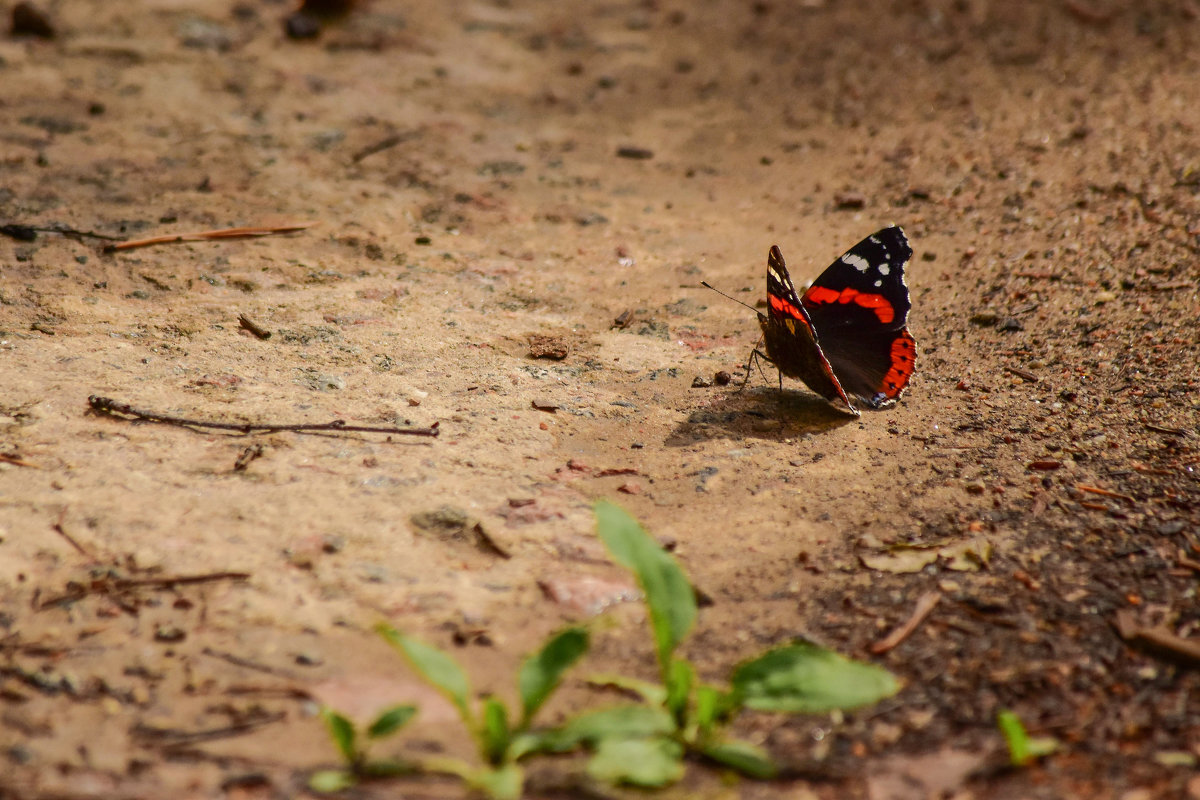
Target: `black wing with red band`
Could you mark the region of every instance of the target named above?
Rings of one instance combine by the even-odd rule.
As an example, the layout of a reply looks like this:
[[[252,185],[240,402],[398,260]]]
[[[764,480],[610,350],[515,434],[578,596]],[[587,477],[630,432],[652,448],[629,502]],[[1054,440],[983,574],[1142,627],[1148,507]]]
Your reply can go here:
[[[779,247],[771,246],[768,258],[768,301],[769,319],[763,320],[760,316],[769,358],[783,374],[803,380],[808,386],[831,402],[853,412],[853,406],[839,382],[830,363],[822,351],[814,325],[792,282]]]
[[[817,278],[799,300],[824,355],[845,392],[876,408],[886,407],[900,397],[913,372],[916,353],[915,342],[905,327],[911,304],[903,270],[913,254],[902,229],[893,225],[864,239],[839,258]]]

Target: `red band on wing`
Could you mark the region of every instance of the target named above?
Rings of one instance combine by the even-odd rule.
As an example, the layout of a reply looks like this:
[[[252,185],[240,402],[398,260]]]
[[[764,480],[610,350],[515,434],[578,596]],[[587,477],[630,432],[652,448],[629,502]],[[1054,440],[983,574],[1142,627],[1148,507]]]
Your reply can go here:
[[[769,302],[772,309],[779,314],[794,319],[802,319],[801,314],[799,310],[784,298],[776,295],[770,295]]]
[[[862,293],[855,289],[848,288],[838,291],[818,286],[813,286],[805,293],[805,300],[815,304],[828,304],[837,303],[846,304],[852,302],[859,306],[874,311],[880,322],[884,324],[892,323],[896,314],[893,306],[883,295]]]
[[[888,372],[885,376],[881,390],[886,396],[891,398],[898,397],[908,383],[914,371],[916,351],[915,340],[905,329],[893,342],[890,350],[891,366]]]

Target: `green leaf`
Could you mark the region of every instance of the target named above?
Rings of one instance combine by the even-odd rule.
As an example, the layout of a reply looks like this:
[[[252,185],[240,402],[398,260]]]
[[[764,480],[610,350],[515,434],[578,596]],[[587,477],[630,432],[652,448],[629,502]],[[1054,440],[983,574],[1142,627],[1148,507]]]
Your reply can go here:
[[[570,667],[587,651],[589,643],[588,633],[584,628],[575,627],[562,631],[549,640],[538,653],[530,657],[523,663],[518,676],[518,684],[523,706],[521,728],[527,727],[533,716],[559,684],[565,671]]]
[[[528,755],[536,753],[555,752],[560,752],[561,731],[554,729],[549,730],[527,731],[521,731],[514,734],[510,741],[507,752],[508,761],[518,761]]]
[[[734,671],[731,681],[737,699],[746,707],[758,710],[795,713],[815,713],[838,709],[849,709],[871,704],[896,693],[900,687],[899,681],[889,672],[879,667],[846,658],[834,652],[805,641],[766,652],[758,658],[740,665]]]
[[[715,725],[725,720],[734,708],[734,702],[732,694],[713,686],[701,684],[696,691],[696,703],[695,720],[700,729],[702,737],[707,737]]]
[[[606,739],[600,742],[596,753],[587,766],[587,771],[593,778],[613,784],[626,784],[649,788],[666,786],[680,779],[684,771],[682,760],[684,749],[679,743],[667,738],[645,739]]]
[[[466,674],[449,655],[434,647],[400,633],[382,622],[376,629],[384,638],[398,650],[421,676],[440,691],[457,707],[461,717],[469,727],[473,727],[473,720],[468,703],[470,688]]]
[[[382,759],[367,761],[360,769],[361,775],[373,778],[387,778],[410,774],[416,771],[416,765],[405,761],[393,759]]]
[[[482,738],[484,757],[491,764],[500,764],[503,760],[508,748],[510,736],[507,714],[507,710],[502,702],[496,698],[490,696],[484,701],[483,710],[483,717]]]
[[[997,724],[1008,746],[1010,757],[1010,762],[1015,766],[1024,766],[1034,760],[1029,750],[1029,738],[1024,726],[1017,715],[1013,711],[1003,710],[997,714]]]
[[[693,626],[697,612],[694,592],[685,575],[673,558],[658,545],[626,511],[602,499],[595,504],[598,534],[616,561],[634,573],[645,595],[656,644],[659,663],[664,676],[671,661],[671,655]]]
[[[1001,710],[997,716],[997,724],[1006,741],[1009,751],[1011,764],[1015,766],[1027,766],[1038,758],[1051,754],[1059,748],[1059,742],[1051,737],[1030,737],[1017,714],[1008,710]]]
[[[611,673],[591,675],[588,679],[589,684],[599,687],[611,687],[638,695],[647,703],[651,705],[662,705],[666,703],[667,691],[661,684]]]
[[[672,733],[676,726],[669,713],[664,708],[639,705],[623,705],[584,713],[568,721],[559,732],[554,748],[562,752],[583,744],[593,747],[606,740],[615,739],[643,739]]]
[[[332,740],[346,762],[350,764],[356,764],[359,758],[356,747],[356,733],[354,725],[348,718],[327,707],[322,707],[320,715],[326,726]]]
[[[417,709],[414,705],[407,704],[390,707],[381,712],[371,724],[367,731],[367,737],[374,739],[382,738],[392,734],[401,728],[416,715]]]
[[[308,784],[309,788],[318,793],[333,793],[354,786],[357,782],[357,777],[351,772],[347,770],[323,770],[315,773],[309,778]]]
[[[693,682],[695,678],[695,670],[688,661],[681,659],[673,659],[668,673],[666,707],[680,726],[684,723]]]
[[[467,777],[467,782],[474,788],[484,793],[494,800],[518,800],[522,795],[524,774],[522,768],[513,762],[497,768],[476,770]]]
[[[707,758],[753,778],[766,780],[774,777],[779,770],[766,752],[754,744],[737,739],[706,746],[701,749],[701,753]]]

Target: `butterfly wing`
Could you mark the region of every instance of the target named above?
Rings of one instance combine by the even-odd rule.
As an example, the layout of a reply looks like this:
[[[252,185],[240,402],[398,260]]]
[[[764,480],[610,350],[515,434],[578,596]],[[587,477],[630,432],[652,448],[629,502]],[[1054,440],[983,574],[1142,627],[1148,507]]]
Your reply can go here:
[[[779,248],[772,245],[768,258],[768,315],[765,319],[760,315],[768,357],[784,375],[800,379],[814,391],[844,410],[857,414],[823,352],[813,324],[793,284]]]
[[[905,389],[913,372],[916,354],[915,341],[905,326],[911,303],[903,269],[912,257],[912,250],[901,228],[893,225],[865,238],[840,257],[818,277],[804,294],[800,302],[807,314],[824,354],[843,389],[872,407],[881,408],[893,404]]]

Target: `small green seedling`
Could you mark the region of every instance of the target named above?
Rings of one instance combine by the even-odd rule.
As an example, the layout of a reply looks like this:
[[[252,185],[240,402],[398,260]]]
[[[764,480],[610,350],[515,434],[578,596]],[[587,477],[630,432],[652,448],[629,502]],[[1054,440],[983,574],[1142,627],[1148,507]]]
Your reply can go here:
[[[771,778],[778,770],[765,751],[752,743],[730,738],[725,729],[743,709],[792,713],[815,713],[866,706],[899,691],[899,682],[889,672],[802,641],[776,648],[735,667],[727,688],[699,682],[694,665],[675,654],[693,627],[698,613],[694,590],[676,562],[624,510],[602,500],[595,507],[599,535],[617,563],[633,572],[644,593],[661,681],[657,683],[620,676],[606,676],[592,681],[622,688],[639,696],[642,702],[586,711],[554,729],[534,729],[533,717],[560,684],[565,672],[585,654],[590,644],[587,629],[576,627],[559,632],[523,663],[518,674],[519,714],[491,695],[475,703],[467,674],[450,655],[381,623],[376,629],[408,662],[416,672],[452,703],[475,740],[480,759],[478,765],[452,758],[428,758],[417,764],[370,761],[358,744],[359,737],[351,721],[329,709],[322,715],[348,767],[314,774],[309,786],[320,791],[337,791],[367,777],[414,769],[452,774],[493,800],[514,800],[522,795],[524,780],[523,759],[536,754],[564,753],[582,748],[590,752],[587,773],[601,782],[652,788],[666,786],[682,778],[689,753],[754,778]],[[413,706],[398,706],[381,714],[365,733],[370,740],[398,731],[415,713]]]
[[[360,779],[390,777],[413,771],[414,767],[406,762],[394,760],[372,760],[360,743],[359,731],[350,719],[329,708],[322,708],[321,714],[331,738],[342,756],[346,766],[341,769],[319,771],[310,778],[309,787],[318,792],[333,792],[355,785]],[[413,705],[397,705],[384,710],[373,720],[364,733],[367,740],[374,741],[387,737],[397,732],[407,724],[418,711]]]
[[[659,668],[661,685],[608,675],[601,680],[639,693],[643,704],[619,706],[583,714],[564,725],[558,744],[565,749],[579,744],[594,752],[588,772],[605,781],[645,787],[666,786],[682,777],[684,755],[690,753],[754,778],[771,778],[778,770],[764,750],[749,742],[730,738],[724,731],[742,709],[792,713],[816,713],[864,706],[894,694],[901,688],[896,678],[881,668],[848,659],[811,643],[802,641],[776,648],[734,668],[728,689],[699,682],[693,664],[675,654],[696,621],[697,611],[694,591],[678,564],[622,508],[603,500],[595,505],[599,535],[616,562],[633,572],[644,593]]]
[[[521,701],[519,716],[514,717],[505,704],[494,696],[484,697],[478,708],[472,705],[469,680],[462,668],[447,653],[381,624],[377,629],[403,656],[421,677],[440,691],[454,706],[475,740],[482,764],[478,766],[452,758],[430,759],[423,763],[425,769],[457,775],[473,788],[497,800],[521,797],[524,774],[519,762],[523,757],[552,748],[553,735],[532,729],[533,717],[559,685],[565,672],[585,653],[590,643],[586,629],[576,627],[565,630],[552,637],[538,652],[524,661],[518,675],[518,690]]]
[[[1051,737],[1030,737],[1017,714],[1008,710],[1001,710],[997,716],[997,724],[1008,746],[1011,764],[1016,767],[1025,767],[1042,757],[1052,754],[1059,748],[1059,742]]]

